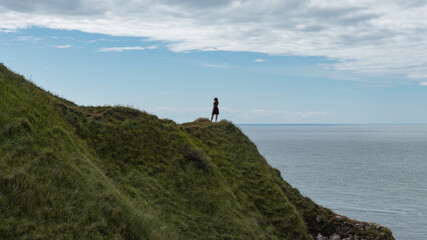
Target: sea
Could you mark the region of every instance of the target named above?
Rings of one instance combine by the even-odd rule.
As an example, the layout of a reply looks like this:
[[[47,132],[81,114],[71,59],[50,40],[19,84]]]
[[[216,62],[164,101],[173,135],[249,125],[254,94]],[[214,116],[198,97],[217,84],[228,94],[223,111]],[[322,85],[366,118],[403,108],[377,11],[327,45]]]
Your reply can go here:
[[[310,198],[319,204],[330,209],[339,214],[362,221],[373,222],[389,227],[397,240],[427,240],[427,125],[369,125],[365,124],[349,125],[321,124],[317,125],[285,125],[239,124],[239,128],[256,144],[259,151],[265,158],[269,164],[280,170],[283,179],[300,190],[302,194]]]

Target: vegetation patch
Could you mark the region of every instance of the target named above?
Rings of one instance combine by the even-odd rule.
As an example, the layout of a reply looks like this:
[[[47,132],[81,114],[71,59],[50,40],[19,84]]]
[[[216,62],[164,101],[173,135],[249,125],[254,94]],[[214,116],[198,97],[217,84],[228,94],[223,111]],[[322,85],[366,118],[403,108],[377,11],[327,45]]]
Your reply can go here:
[[[186,145],[184,152],[184,155],[185,159],[193,164],[199,169],[201,169],[207,171],[211,170],[211,166],[209,161],[206,155],[201,151],[189,146],[190,145]]]

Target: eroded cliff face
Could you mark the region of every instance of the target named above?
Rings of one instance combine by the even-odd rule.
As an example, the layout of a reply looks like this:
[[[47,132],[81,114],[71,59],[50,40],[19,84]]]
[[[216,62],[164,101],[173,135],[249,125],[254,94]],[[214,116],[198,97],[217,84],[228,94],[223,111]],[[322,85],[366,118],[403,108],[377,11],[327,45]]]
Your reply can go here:
[[[212,143],[210,139],[220,139],[224,136],[231,134],[239,141],[223,141],[222,144],[215,143],[214,146],[224,152],[231,152],[234,147],[239,146],[235,151],[242,151],[256,159],[260,164],[259,168],[267,167],[268,171],[265,175],[269,176],[273,181],[275,185],[279,186],[285,197],[296,210],[298,214],[303,220],[308,233],[312,238],[321,240],[336,239],[345,239],[349,240],[366,239],[394,239],[390,230],[377,224],[373,223],[362,222],[350,219],[344,216],[338,215],[326,208],[319,206],[310,199],[301,195],[298,190],[294,188],[282,178],[280,172],[267,164],[264,158],[260,155],[255,146],[239,129],[233,130],[235,126],[225,121],[219,123],[232,126],[224,127],[211,123],[206,119],[199,119],[192,123],[182,125],[191,127],[188,132],[208,145]],[[239,168],[240,164],[245,165],[237,161],[233,168]],[[257,179],[256,177],[250,178],[246,182],[251,182],[251,179]],[[251,184],[252,188],[258,186]],[[254,168],[253,172],[258,172]],[[241,158],[236,156],[237,159]]]
[[[258,152],[256,146],[232,123],[225,121],[215,124],[205,119],[180,125],[137,110],[123,107],[81,107],[46,92],[0,65],[0,238],[9,239],[251,239],[337,239],[337,237],[351,239],[393,239],[390,229],[373,224],[363,223],[348,219],[316,204],[302,195],[281,178],[279,171],[271,167]]]

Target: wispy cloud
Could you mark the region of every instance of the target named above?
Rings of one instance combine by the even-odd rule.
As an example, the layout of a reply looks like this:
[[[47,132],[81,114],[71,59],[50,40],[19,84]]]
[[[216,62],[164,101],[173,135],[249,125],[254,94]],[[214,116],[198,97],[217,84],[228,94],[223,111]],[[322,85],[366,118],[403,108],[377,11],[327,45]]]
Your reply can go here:
[[[331,116],[332,114],[328,112],[314,111],[312,112],[298,112],[296,113],[297,115],[302,117],[303,119],[307,119],[315,117],[322,117]]]
[[[200,66],[212,68],[227,69],[231,67],[227,64],[219,64],[205,63],[201,63]]]
[[[257,58],[259,59],[255,59],[254,62],[259,63],[266,62],[266,60],[265,59]]]
[[[34,42],[42,40],[42,38],[31,36],[21,36],[16,38],[20,41],[30,41]]]
[[[153,50],[158,48],[158,46],[156,45],[153,45],[145,47],[150,50]]]
[[[120,52],[134,50],[145,50],[145,48],[143,47],[106,47],[98,49],[98,51],[103,52]]]
[[[116,42],[120,40],[114,39],[100,38],[102,39],[95,39],[84,41],[81,42],[91,43],[104,42]]]
[[[66,48],[70,48],[73,46],[71,45],[59,45],[55,46],[55,48],[62,49]]]
[[[427,82],[420,82],[419,85],[422,86],[427,86]]]
[[[408,74],[408,77],[414,79],[427,79],[427,72],[423,73],[424,72],[419,73],[421,72],[415,72]]]
[[[16,29],[6,29],[0,28],[0,32],[9,33],[16,32]]]

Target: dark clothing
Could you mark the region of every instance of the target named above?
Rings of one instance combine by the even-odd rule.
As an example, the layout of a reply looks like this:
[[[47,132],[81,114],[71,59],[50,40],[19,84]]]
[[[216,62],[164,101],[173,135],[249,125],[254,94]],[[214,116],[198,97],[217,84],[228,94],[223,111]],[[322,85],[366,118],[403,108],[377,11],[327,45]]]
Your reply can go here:
[[[214,102],[213,107],[212,115],[213,114],[219,114],[219,110],[218,106],[219,102]]]

